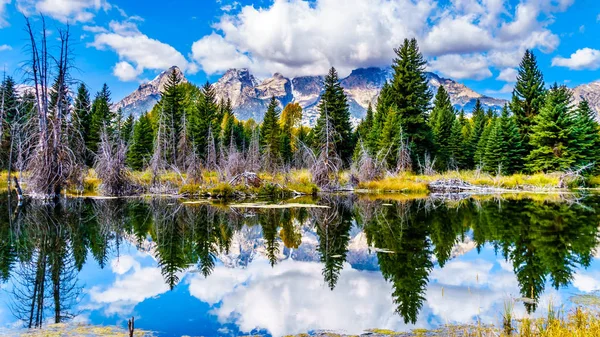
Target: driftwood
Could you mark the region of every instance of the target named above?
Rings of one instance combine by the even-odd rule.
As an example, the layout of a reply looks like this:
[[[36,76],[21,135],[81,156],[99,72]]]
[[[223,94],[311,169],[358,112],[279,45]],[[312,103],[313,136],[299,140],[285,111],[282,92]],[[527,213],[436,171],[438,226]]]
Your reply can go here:
[[[262,184],[262,179],[259,178],[257,174],[253,172],[249,172],[245,171],[245,172],[239,174],[235,176],[229,181],[229,185],[234,186],[239,184],[243,184],[246,186],[256,187],[260,187]]]
[[[559,179],[559,183],[557,187],[560,188],[567,188],[569,187],[569,183],[575,181],[579,180],[583,180],[583,176],[582,173],[587,170],[592,168],[595,164],[596,163],[590,163],[588,164],[583,166],[577,169],[573,170],[569,170],[562,174]]]

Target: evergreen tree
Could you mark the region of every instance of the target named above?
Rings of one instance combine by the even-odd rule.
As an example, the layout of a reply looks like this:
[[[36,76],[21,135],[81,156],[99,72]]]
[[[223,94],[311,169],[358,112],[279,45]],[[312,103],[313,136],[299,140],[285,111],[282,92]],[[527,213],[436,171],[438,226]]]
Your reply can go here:
[[[371,103],[369,103],[366,114],[365,118],[361,120],[361,121],[358,126],[357,125],[355,139],[362,138],[363,140],[368,139],[370,133],[373,126],[374,120],[374,114]]]
[[[489,120],[485,117],[485,123],[483,131],[476,146],[474,156],[474,163],[476,167],[480,167],[485,169],[485,156],[487,144],[491,133],[495,124],[495,119]]]
[[[502,159],[501,166],[502,164],[502,174],[509,175],[521,171],[523,168],[523,159],[526,154],[519,132],[518,126],[514,115],[510,116],[508,106],[504,106],[500,120],[499,127],[502,134],[501,142],[502,146],[499,155]]]
[[[153,135],[152,123],[148,114],[144,114],[135,123],[133,129],[133,133],[130,145],[128,149],[127,158],[127,163],[133,170],[140,170],[144,168],[145,164],[149,161],[152,156],[154,136]]]
[[[526,160],[528,169],[532,172],[540,172],[563,171],[572,168],[577,160],[577,135],[575,131],[575,121],[570,103],[572,96],[571,92],[567,87],[554,85],[546,95],[546,101],[539,114],[535,117],[530,136],[530,145],[532,149]]]
[[[502,162],[503,138],[503,130],[501,130],[501,124],[498,119],[493,119],[489,127],[489,134],[486,141],[485,146],[483,154],[481,155],[483,167],[484,170],[490,173],[498,172],[499,169],[502,169]]]
[[[485,112],[479,99],[477,99],[474,108],[472,112],[472,116],[473,126],[470,139],[470,145],[468,149],[467,156],[467,165],[471,168],[480,164],[476,161],[475,157],[479,144],[481,138],[484,132],[488,120],[485,114]]]
[[[434,107],[431,114],[430,124],[433,131],[435,143],[437,147],[437,159],[438,167],[443,170],[448,169],[452,155],[452,151],[450,147],[453,126],[454,126],[456,118],[453,106],[450,101],[450,98],[444,87],[440,85],[434,101]]]
[[[89,91],[84,83],[81,83],[78,87],[77,94],[75,98],[73,109],[73,125],[75,129],[86,144],[89,142],[90,133],[91,115],[91,103]]]
[[[450,137],[448,142],[449,166],[461,169],[464,168],[465,162],[465,157],[463,147],[464,141],[462,129],[463,129],[463,126],[458,118],[455,118],[451,129]]]
[[[191,136],[195,147],[201,157],[206,157],[206,151],[208,144],[207,140],[209,131],[210,129],[214,135],[215,130],[220,130],[221,119],[218,118],[219,114],[218,109],[219,107],[216,100],[216,94],[212,85],[208,81],[201,89],[200,96],[197,105],[195,114],[190,119]],[[215,126],[219,124],[219,128]]]
[[[392,105],[391,98],[391,88],[390,84],[386,81],[383,86],[378,97],[377,101],[376,110],[374,113],[373,122],[369,134],[365,136],[366,138],[366,143],[367,147],[373,154],[377,154],[380,149],[379,147],[381,134],[385,122],[387,118],[387,114],[391,105]]]
[[[166,149],[166,157],[169,164],[176,164],[181,162],[177,145],[182,133],[182,123],[184,111],[184,103],[185,97],[181,83],[181,77],[177,68],[172,68],[168,76],[161,99],[158,103],[160,107],[159,113],[164,115],[160,118],[165,124],[164,126],[165,134],[160,137],[165,137],[169,145]]]
[[[432,95],[428,87],[428,82],[425,73],[425,68],[426,62],[419,50],[416,39],[409,40],[405,39],[401,47],[394,50],[397,56],[392,66],[394,70],[394,75],[390,87],[389,97],[391,104],[395,105],[399,116],[399,122],[403,129],[406,137],[410,141],[411,153],[413,157],[412,163],[415,170],[418,166],[418,163],[423,161],[425,153],[433,151],[433,135],[427,119],[428,119],[427,113],[429,109]]]
[[[11,130],[13,127],[18,114],[18,110],[19,98],[15,89],[15,83],[11,76],[4,78],[0,86],[0,163],[0,167],[4,168],[8,168],[11,144]]]
[[[232,140],[232,137],[235,137],[234,130],[236,123],[235,116],[231,113],[225,111],[221,125],[221,136],[220,134],[221,143],[225,146],[229,146]]]
[[[123,123],[122,125],[120,135],[121,133],[121,138],[124,142],[125,144],[129,144],[130,141],[132,137],[135,120],[132,114],[130,113],[128,117]]]
[[[522,137],[523,143],[527,147],[528,153],[531,149],[529,143],[535,118],[539,114],[541,109],[544,105],[545,87],[543,76],[538,67],[535,55],[530,50],[526,50],[518,69],[517,82],[516,82],[510,107],[515,117]]]
[[[325,119],[328,114],[331,125],[335,131],[335,147],[338,155],[344,163],[349,163],[352,156],[354,145],[352,127],[350,121],[350,112],[348,107],[347,98],[341,85],[339,80],[337,71],[332,67],[329,72],[324,81],[324,88],[319,107],[320,116],[317,121],[314,129],[315,139],[323,139],[322,134],[324,131],[326,122]],[[316,147],[321,144],[314,144]]]
[[[574,124],[575,131],[577,156],[576,163],[577,166],[583,166],[594,162],[596,168],[595,171],[598,172],[598,162],[600,159],[600,130],[597,120],[596,122],[597,113],[591,109],[587,101],[582,100],[575,111],[575,126]]]
[[[280,139],[280,131],[279,122],[280,112],[277,99],[273,96],[272,96],[263,120],[260,130],[260,140],[263,150],[264,151],[269,154],[269,159],[270,163],[275,163],[279,161]]]
[[[111,103],[110,92],[106,83],[96,95],[92,104],[90,120],[89,133],[86,144],[88,149],[95,154],[98,149],[98,145],[100,141],[100,134],[105,126],[110,127],[113,121],[113,114],[110,109]],[[91,165],[91,161],[86,164]]]

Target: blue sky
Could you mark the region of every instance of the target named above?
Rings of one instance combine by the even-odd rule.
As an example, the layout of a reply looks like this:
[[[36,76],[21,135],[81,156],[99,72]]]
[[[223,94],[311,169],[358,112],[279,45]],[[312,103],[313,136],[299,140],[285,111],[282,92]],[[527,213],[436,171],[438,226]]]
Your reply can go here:
[[[186,0],[180,1],[70,0],[0,0],[0,64],[18,80],[22,78],[19,65],[27,58],[23,14],[33,16],[40,12],[47,16],[49,29],[54,32],[68,21],[71,25],[78,71],[73,76],[84,81],[95,93],[105,81],[112,90],[114,102],[171,65],[178,65],[192,82],[214,81],[230,67],[249,67],[258,77],[266,77],[276,71],[289,77],[321,74],[333,64],[345,76],[354,68],[390,64],[395,46],[405,37],[417,37],[431,69],[443,76],[459,80],[479,92],[497,97],[508,97],[513,85],[516,67],[524,49],[534,49],[548,84],[557,81],[572,86],[600,79],[600,4],[593,0],[444,0],[440,1],[392,0]]]

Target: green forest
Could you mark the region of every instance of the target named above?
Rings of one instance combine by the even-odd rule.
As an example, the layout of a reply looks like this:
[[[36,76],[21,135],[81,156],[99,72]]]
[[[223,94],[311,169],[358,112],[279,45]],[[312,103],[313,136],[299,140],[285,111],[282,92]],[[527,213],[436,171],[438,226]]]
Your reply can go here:
[[[368,108],[366,115],[356,127],[352,125],[348,102],[335,68],[331,68],[325,78],[319,106],[320,115],[313,128],[302,125],[302,108],[297,102],[281,107],[275,96],[271,99],[262,121],[237,120],[230,101],[217,99],[213,86],[208,82],[201,87],[182,81],[175,71],[170,74],[162,96],[154,108],[138,118],[114,110],[110,90],[106,84],[93,96],[85,83],[71,79],[68,51],[69,37],[68,28],[61,30],[61,53],[54,66],[48,64],[45,34],[39,39],[28,24],[33,54],[30,73],[35,74],[32,89],[19,94],[14,78],[4,77],[1,87],[0,164],[10,175],[17,172],[29,192],[41,195],[57,195],[72,185],[81,190],[92,168],[101,194],[122,195],[139,193],[140,185],[133,172],[147,172],[150,186],[157,186],[165,182],[164,176],[170,174],[178,177],[182,184],[196,186],[229,182],[245,173],[289,174],[303,170],[308,172],[311,185],[322,190],[336,190],[344,185],[377,180],[403,172],[428,175],[450,171],[468,170],[500,176],[560,172],[582,172],[589,176],[598,172],[596,163],[600,155],[600,134],[596,114],[585,101],[574,106],[571,92],[565,85],[547,85],[533,53],[529,50],[523,55],[511,101],[501,111],[485,110],[479,100],[472,111],[456,111],[443,85],[434,94],[429,88],[425,74],[426,62],[415,39],[406,39],[395,51],[396,57],[392,62],[393,78],[384,85],[375,105]]]

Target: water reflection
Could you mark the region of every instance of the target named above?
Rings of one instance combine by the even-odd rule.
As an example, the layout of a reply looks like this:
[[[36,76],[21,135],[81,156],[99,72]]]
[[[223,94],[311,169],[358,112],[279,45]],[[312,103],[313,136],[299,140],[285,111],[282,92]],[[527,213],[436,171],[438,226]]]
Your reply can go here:
[[[173,290],[187,273],[194,275],[189,284],[190,294],[203,294],[199,298],[223,299],[210,294],[218,289],[200,289],[195,277],[210,278],[216,267],[247,268],[257,257],[264,256],[273,269],[312,268],[317,261],[325,284],[332,292],[344,276],[344,265],[348,263],[358,270],[379,270],[389,285],[396,311],[406,323],[416,323],[428,295],[431,274],[437,264],[442,273],[451,259],[461,255],[459,243],[472,240],[478,251],[489,245],[514,273],[527,311],[534,312],[547,282],[557,289],[572,283],[575,272],[590,266],[598,239],[600,197],[590,196],[578,201],[492,200],[435,201],[430,199],[397,201],[364,200],[353,197],[328,197],[315,201],[328,208],[243,209],[205,203],[186,204],[170,199],[150,199],[106,200],[72,199],[53,205],[32,201],[17,208],[4,197],[0,206],[0,277],[10,291],[9,301],[12,314],[27,327],[38,327],[47,322],[65,322],[81,311],[82,286],[77,277],[90,256],[96,265],[104,269],[114,256],[121,256],[121,246],[132,244],[155,259],[162,277],[161,284],[147,284],[153,297],[163,292],[162,287]],[[125,267],[116,273],[125,273],[130,269],[147,272],[137,280],[139,287],[153,279],[153,274],[125,254],[122,261]],[[110,298],[111,294],[92,287],[90,296]],[[310,266],[287,263],[286,260],[313,262]],[[447,273],[465,272],[452,266],[447,269]],[[488,268],[483,261],[479,267]]]

